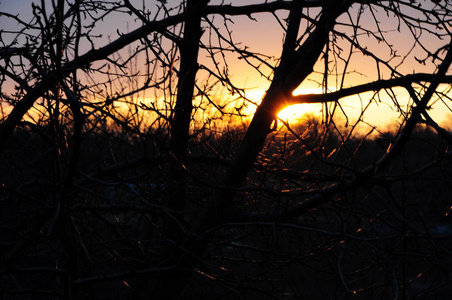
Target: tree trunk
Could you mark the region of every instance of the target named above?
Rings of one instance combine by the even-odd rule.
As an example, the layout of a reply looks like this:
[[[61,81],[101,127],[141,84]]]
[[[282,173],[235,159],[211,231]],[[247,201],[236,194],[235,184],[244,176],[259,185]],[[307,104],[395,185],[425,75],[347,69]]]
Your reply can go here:
[[[184,242],[184,218],[186,186],[186,163],[190,124],[193,108],[193,100],[196,76],[198,69],[198,56],[200,39],[202,34],[201,20],[202,16],[202,10],[209,2],[205,0],[188,0],[186,6],[184,36],[179,45],[181,58],[179,73],[177,99],[171,126],[171,144],[168,167],[167,204],[168,208],[164,226],[164,243],[162,247],[159,267],[169,268],[158,273],[154,292],[153,299],[168,299],[177,298],[183,288],[183,284],[177,284],[177,279],[180,275],[180,271],[175,267],[182,254],[181,246]]]
[[[238,151],[223,180],[221,185],[231,188],[218,190],[214,193],[206,208],[193,226],[192,234],[187,240],[185,251],[178,262],[177,267],[179,271],[173,279],[173,288],[178,284],[185,285],[203,253],[206,249],[208,244],[208,238],[214,234],[213,228],[225,222],[230,222],[240,217],[240,213],[233,200],[237,188],[242,185],[263,147],[267,136],[271,131],[271,125],[280,109],[286,104],[285,95],[292,92],[312,71],[314,65],[322,53],[323,48],[328,40],[329,33],[335,24],[334,20],[340,15],[342,10],[335,9],[333,14],[324,14],[320,19],[315,30],[300,48],[295,52],[295,43],[285,44],[285,47],[293,47],[293,50],[283,49],[290,54],[283,57],[275,73],[274,79],[256,112]],[[290,19],[295,22],[298,28],[297,19]],[[298,85],[293,83],[298,79]],[[297,60],[294,65],[294,56]],[[330,5],[337,6],[334,2]]]

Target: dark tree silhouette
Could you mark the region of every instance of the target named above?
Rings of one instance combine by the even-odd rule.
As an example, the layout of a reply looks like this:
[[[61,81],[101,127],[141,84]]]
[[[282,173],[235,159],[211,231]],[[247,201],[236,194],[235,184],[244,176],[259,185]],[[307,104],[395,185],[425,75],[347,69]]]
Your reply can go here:
[[[6,299],[42,298],[245,299],[291,299],[388,298],[401,299],[446,297],[450,292],[452,236],[450,193],[450,149],[452,137],[447,125],[434,112],[448,110],[450,98],[451,31],[452,11],[450,1],[376,1],[326,0],[258,1],[252,4],[202,0],[139,2],[140,1],[45,0],[31,5],[27,13],[0,7],[0,46],[1,122],[0,126],[1,196],[0,293]],[[323,117],[304,115],[297,123],[277,116],[281,110],[292,103],[318,107]],[[267,83],[266,93],[257,104],[250,96],[250,88],[238,78],[246,70]],[[385,105],[399,114],[390,128],[370,120]],[[280,28],[281,44],[277,58],[272,53],[276,47],[267,30]],[[293,93],[307,85],[317,87],[318,93]],[[252,41],[257,37],[267,40],[264,47]],[[360,110],[358,116],[351,115],[348,105]],[[248,32],[248,40],[236,36]]]

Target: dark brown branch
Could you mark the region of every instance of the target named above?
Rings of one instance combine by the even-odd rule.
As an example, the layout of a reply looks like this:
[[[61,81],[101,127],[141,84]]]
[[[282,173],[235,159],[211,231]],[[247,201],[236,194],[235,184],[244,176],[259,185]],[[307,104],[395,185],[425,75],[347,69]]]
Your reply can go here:
[[[376,164],[374,171],[377,172],[383,168],[399,154],[406,142],[411,133],[415,127],[421,119],[422,114],[426,109],[439,84],[441,83],[447,72],[452,62],[452,39],[449,44],[449,49],[443,61],[439,67],[438,72],[434,74],[433,79],[430,85],[420,101],[416,105],[413,109],[412,113],[396,140],[391,146],[389,150]]]
[[[208,6],[205,10],[206,14],[234,15],[250,15],[254,13],[273,12],[284,9],[287,10],[292,6],[293,1],[274,1],[268,3],[262,4],[246,5],[242,6],[224,5],[212,5]],[[301,1],[303,7],[321,7],[325,1],[322,0],[317,0],[313,1]]]
[[[392,79],[385,80],[381,80],[352,87],[339,90],[338,91],[326,94],[303,94],[290,97],[287,99],[288,105],[308,103],[317,103],[336,102],[342,98],[366,92],[377,91],[384,89],[398,87],[406,87],[407,85],[415,83],[430,82],[435,78],[435,74],[418,73],[420,74],[412,74]],[[452,83],[452,75],[441,77],[440,84],[446,83],[448,84]]]

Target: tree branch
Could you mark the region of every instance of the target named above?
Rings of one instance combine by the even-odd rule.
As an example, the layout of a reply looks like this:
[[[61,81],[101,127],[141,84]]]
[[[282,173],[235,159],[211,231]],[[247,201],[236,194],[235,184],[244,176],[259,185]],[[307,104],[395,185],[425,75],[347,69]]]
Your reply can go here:
[[[310,104],[317,103],[337,102],[339,99],[350,96],[372,91],[378,91],[384,89],[396,87],[405,87],[411,83],[432,82],[435,78],[435,74],[417,73],[419,74],[412,74],[396,78],[385,80],[380,80],[348,88],[346,88],[327,94],[303,94],[294,96],[287,98],[288,105],[310,103]],[[443,84],[447,83],[448,84],[452,83],[452,74],[441,78],[439,83]]]

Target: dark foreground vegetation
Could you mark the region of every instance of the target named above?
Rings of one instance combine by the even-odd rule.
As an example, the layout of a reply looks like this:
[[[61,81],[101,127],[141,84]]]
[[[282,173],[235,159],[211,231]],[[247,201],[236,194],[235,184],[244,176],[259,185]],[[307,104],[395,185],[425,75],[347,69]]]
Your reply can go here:
[[[304,137],[303,142],[289,137],[288,131],[274,133],[245,185],[238,190],[235,202],[244,214],[257,214],[253,220],[224,223],[212,228],[207,240],[208,246],[202,256],[196,257],[198,263],[182,293],[181,299],[399,299],[402,291],[407,298],[438,299],[447,297],[451,291],[450,278],[452,274],[451,158],[443,154],[446,143],[425,127],[415,131],[399,157],[388,167],[386,176],[369,178],[360,173],[360,184],[312,209],[293,217],[287,217],[287,208],[306,198],[313,189],[327,188],[340,177],[344,185],[349,177],[346,165],[352,170],[362,168],[384,154],[394,135],[389,133],[374,139],[351,138],[344,143],[336,133],[325,133],[325,127],[318,122],[297,126],[296,132]],[[71,156],[58,155],[44,128],[35,129],[24,126],[15,132],[1,158],[2,195],[0,204],[1,268],[0,292],[3,299],[65,299],[70,288],[79,299],[132,299],[143,293],[153,297],[147,280],[159,276],[160,260],[166,240],[163,228],[166,216],[179,213],[167,209],[165,200],[171,191],[164,169],[166,138],[162,133],[140,138],[107,129],[83,133],[79,159],[76,165],[65,159]],[[239,134],[206,137],[192,142],[188,165],[186,218],[178,225],[188,231],[214,190],[223,188],[216,179],[221,177],[237,147]],[[63,176],[69,172],[75,172],[73,183],[66,183]],[[282,214],[269,222],[265,214]],[[219,155],[211,158],[212,149]],[[67,206],[64,217],[61,205]],[[327,163],[323,157],[334,157]]]

